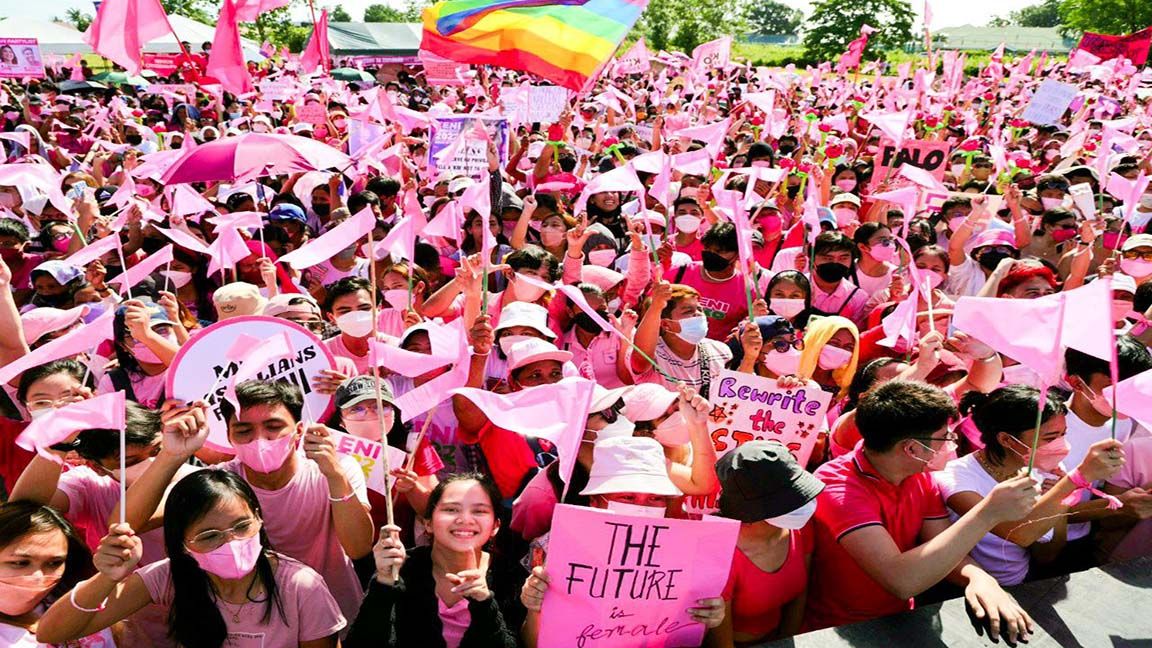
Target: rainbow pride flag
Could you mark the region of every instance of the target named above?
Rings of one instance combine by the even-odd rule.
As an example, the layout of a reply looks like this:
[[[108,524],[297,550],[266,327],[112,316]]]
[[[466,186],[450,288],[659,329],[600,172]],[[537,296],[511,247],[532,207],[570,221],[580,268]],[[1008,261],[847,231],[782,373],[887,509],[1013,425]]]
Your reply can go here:
[[[427,8],[423,14],[423,34],[421,49],[460,63],[493,65],[528,72],[575,91],[581,90],[611,58],[646,6],[648,0],[446,0]]]

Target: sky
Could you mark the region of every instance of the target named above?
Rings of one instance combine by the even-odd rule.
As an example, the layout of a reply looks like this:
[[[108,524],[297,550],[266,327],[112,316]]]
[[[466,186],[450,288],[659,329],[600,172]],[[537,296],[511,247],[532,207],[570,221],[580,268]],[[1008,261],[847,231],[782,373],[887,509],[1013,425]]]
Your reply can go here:
[[[1010,12],[1035,3],[1040,0],[965,0],[961,2],[954,0],[935,0],[931,2],[933,17],[933,29],[960,26],[969,24],[983,25],[996,16],[1005,16]],[[6,5],[0,12],[4,16],[14,15],[44,20],[60,17],[70,8],[78,8],[87,13],[93,13],[93,3],[89,0],[37,0],[33,2],[19,2],[15,0],[6,0],[2,3]],[[330,5],[341,4],[355,20],[361,18],[365,7],[371,4],[388,0],[347,0],[338,3],[333,0],[318,0],[317,5]],[[786,4],[807,11],[812,5],[811,0],[780,0]],[[923,11],[923,0],[912,0],[918,25]],[[394,0],[389,3],[400,8],[402,2]]]

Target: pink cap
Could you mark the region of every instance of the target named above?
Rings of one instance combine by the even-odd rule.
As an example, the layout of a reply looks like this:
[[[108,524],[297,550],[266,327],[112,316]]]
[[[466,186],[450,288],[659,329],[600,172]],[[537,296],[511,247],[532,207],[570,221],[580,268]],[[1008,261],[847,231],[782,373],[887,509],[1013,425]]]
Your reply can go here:
[[[88,306],[82,305],[68,310],[46,307],[35,308],[22,314],[21,321],[27,344],[31,346],[45,335],[69,327],[77,322],[89,312]]]
[[[656,383],[643,383],[635,385],[624,397],[625,406],[622,412],[626,418],[634,422],[651,421],[663,416],[671,406],[678,399],[678,393]]]
[[[995,228],[990,228],[973,237],[969,245],[969,249],[976,249],[982,247],[1002,245],[1014,248],[1017,248],[1014,233],[1005,229]]]

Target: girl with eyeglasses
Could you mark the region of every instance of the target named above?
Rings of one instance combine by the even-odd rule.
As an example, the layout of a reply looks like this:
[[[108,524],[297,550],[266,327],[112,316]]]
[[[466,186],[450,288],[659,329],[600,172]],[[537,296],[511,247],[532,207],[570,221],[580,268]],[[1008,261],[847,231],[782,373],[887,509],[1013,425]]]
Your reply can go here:
[[[169,557],[136,571],[142,552],[142,541],[128,525],[113,524],[93,560],[99,574],[82,582],[53,605],[40,621],[37,640],[48,643],[61,643],[94,633],[131,615],[152,602],[168,607],[171,638],[185,648],[209,648],[255,641],[264,646],[312,648],[332,648],[339,645],[338,635],[347,623],[320,576],[307,566],[273,551],[263,530],[262,511],[254,491],[238,476],[227,471],[205,470],[189,475],[176,484],[168,495],[163,534]]]

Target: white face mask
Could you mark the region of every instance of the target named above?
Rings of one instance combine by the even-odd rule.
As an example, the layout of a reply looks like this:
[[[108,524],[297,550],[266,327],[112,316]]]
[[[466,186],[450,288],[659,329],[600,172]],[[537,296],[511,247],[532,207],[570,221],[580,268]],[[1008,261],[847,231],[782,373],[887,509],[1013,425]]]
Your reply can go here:
[[[607,506],[607,510],[618,514],[651,518],[664,518],[667,510],[663,507],[654,507],[629,504],[613,501],[608,501]]]
[[[635,431],[635,424],[631,421],[622,416],[618,416],[614,422],[608,424],[596,432],[596,439],[597,441],[609,438],[616,438],[631,437]]]
[[[804,527],[815,513],[817,506],[817,499],[814,498],[799,508],[789,513],[779,516],[767,519],[767,523],[780,528],[791,530],[798,530]]]
[[[763,362],[766,368],[778,376],[791,375],[796,374],[798,369],[801,356],[801,352],[794,348],[790,348],[782,353],[771,349],[766,353]]]
[[[565,237],[565,231],[561,229],[541,229],[540,234],[541,242],[546,246],[555,247],[561,244]]]
[[[1068,196],[1063,198],[1042,198],[1041,202],[1045,211],[1048,211],[1060,208],[1070,208],[1072,205],[1072,201]]]
[[[33,410],[29,410],[29,414],[31,419],[35,420],[41,418],[50,414],[55,411],[56,408],[49,407]]]
[[[535,302],[544,294],[545,290],[537,286],[529,284],[520,273],[515,273],[515,277],[511,284],[511,286],[517,299],[521,301],[530,302]]]
[[[615,297],[607,302],[606,306],[610,313],[616,313],[620,311],[622,305],[622,301],[620,297]]]
[[[191,282],[193,276],[192,273],[179,271],[161,271],[161,274],[167,278],[173,288],[178,289],[182,288]]]
[[[690,442],[690,433],[687,421],[682,412],[676,411],[654,428],[653,434],[660,443],[665,446],[678,446],[686,444]]]
[[[685,233],[695,233],[699,230],[701,223],[701,219],[698,217],[690,215],[675,216],[675,224],[678,231]]]
[[[1142,195],[1139,201],[1140,206],[1146,209],[1152,209],[1152,194],[1142,194]]]
[[[825,345],[821,351],[818,361],[819,368],[829,371],[841,368],[847,364],[852,358],[852,352],[830,345]]]
[[[351,311],[336,318],[335,323],[341,332],[351,337],[358,338],[368,337],[372,331],[372,315],[370,311]]]
[[[708,330],[707,316],[702,315],[695,316],[679,320],[680,332],[675,334],[687,343],[694,344],[698,344],[707,336]]]
[[[771,299],[770,310],[777,315],[790,320],[805,309],[805,301],[802,299],[793,299],[776,298]]]
[[[385,302],[393,308],[402,309],[407,308],[408,304],[408,292],[405,288],[398,290],[385,290],[383,296]]]

